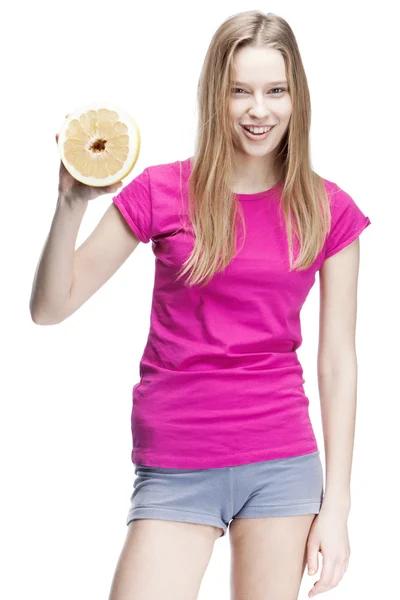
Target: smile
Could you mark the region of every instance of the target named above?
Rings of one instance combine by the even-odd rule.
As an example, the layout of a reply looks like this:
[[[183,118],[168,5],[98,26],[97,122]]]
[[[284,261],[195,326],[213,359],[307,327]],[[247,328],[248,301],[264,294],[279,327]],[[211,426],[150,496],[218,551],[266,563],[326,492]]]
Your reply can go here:
[[[245,136],[249,139],[254,141],[258,141],[266,139],[273,128],[275,126],[269,127],[271,128],[267,131],[263,133],[257,133],[259,134],[253,133],[251,132],[241,125],[241,128]]]

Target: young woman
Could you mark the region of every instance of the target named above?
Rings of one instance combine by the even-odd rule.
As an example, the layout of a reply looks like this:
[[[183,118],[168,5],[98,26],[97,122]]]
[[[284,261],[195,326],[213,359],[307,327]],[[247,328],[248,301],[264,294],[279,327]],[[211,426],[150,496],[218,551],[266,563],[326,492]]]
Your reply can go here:
[[[205,59],[199,86],[200,121],[195,155],[184,160],[148,167],[118,193],[94,232],[73,254],[76,235],[89,200],[101,192],[75,182],[60,164],[59,198],[54,223],[36,275],[30,310],[36,323],[58,323],[73,313],[111,277],[139,244],[151,242],[156,261],[150,332],[140,364],[140,380],[133,388],[132,428],[133,442],[132,458],[136,475],[127,522],[128,530],[112,583],[109,600],[196,599],[216,539],[229,530],[232,554],[231,599],[284,600],[297,598],[306,563],[315,574],[318,569],[318,552],[323,553],[323,569],[310,597],[338,585],[347,567],[350,553],[347,527],[356,397],[356,353],[354,344],[360,233],[371,223],[347,192],[311,169],[309,146],[311,110],[307,82],[296,40],[287,22],[278,16],[250,10],[230,17],[215,33]],[[320,338],[318,350],[318,374],[326,458],[325,491],[320,454],[308,413],[309,400],[304,394],[302,371],[296,352],[301,343],[300,311],[319,271],[320,283]]]

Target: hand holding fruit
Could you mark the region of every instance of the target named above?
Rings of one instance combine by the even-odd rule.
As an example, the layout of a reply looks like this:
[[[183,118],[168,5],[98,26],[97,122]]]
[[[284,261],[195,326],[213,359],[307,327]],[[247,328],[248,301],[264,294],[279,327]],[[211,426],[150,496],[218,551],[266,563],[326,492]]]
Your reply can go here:
[[[113,193],[122,187],[122,179],[128,175],[136,163],[140,150],[140,135],[138,127],[134,119],[123,109],[113,104],[96,102],[76,109],[70,114],[66,114],[66,120],[56,138],[61,159],[59,174],[59,193],[69,198],[86,200],[90,200],[107,193]]]

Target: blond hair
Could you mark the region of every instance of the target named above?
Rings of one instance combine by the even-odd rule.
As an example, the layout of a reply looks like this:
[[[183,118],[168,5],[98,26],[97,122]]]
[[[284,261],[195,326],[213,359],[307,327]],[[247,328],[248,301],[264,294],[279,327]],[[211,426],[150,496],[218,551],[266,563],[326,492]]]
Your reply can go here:
[[[188,204],[189,218],[195,234],[194,248],[181,269],[178,279],[187,273],[186,285],[206,285],[214,274],[225,269],[235,255],[236,249],[236,220],[239,215],[245,233],[245,226],[242,208],[232,188],[232,176],[235,157],[229,112],[229,102],[233,70],[233,59],[236,51],[245,46],[274,48],[280,52],[284,59],[292,105],[292,112],[288,128],[278,148],[277,163],[283,185],[281,195],[281,205],[287,232],[290,270],[303,270],[309,268],[322,248],[330,226],[329,200],[323,180],[311,167],[309,140],[311,109],[309,89],[299,50],[293,31],[284,19],[271,13],[265,14],[260,11],[246,11],[232,16],[223,23],[214,34],[205,58],[198,85],[199,119],[195,153],[188,183]],[[293,262],[293,233],[299,245],[298,258]]]

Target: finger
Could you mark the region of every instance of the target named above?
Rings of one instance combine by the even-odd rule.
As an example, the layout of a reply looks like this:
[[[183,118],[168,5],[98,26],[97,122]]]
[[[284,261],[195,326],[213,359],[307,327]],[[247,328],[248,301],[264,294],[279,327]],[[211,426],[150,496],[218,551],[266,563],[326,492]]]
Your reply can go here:
[[[325,586],[329,580],[329,575],[333,573],[329,571],[329,563],[324,558],[323,565],[321,571],[321,577],[315,582],[308,595],[311,598],[317,594],[325,591]]]
[[[59,134],[57,132],[56,137],[56,142],[58,143]],[[65,114],[67,115],[64,117],[68,118],[69,114]]]
[[[331,587],[336,587],[342,579],[344,574],[344,564],[342,563],[338,563],[335,568],[331,584]]]
[[[308,562],[308,575],[314,575],[318,572],[319,568],[318,559],[318,553],[316,557],[317,558],[309,558],[307,562]]]
[[[308,568],[308,574],[310,575],[314,575],[318,572],[319,568],[319,547],[318,547],[314,550],[309,549],[307,558]]]
[[[348,558],[344,561],[343,568],[343,574],[347,571],[349,564],[349,558]]]
[[[324,559],[320,579],[315,582],[313,587],[310,591],[308,595],[311,597],[319,593],[327,591],[330,587],[336,565],[337,564],[332,561]]]
[[[110,186],[106,186],[103,188],[104,193],[108,193],[116,191],[122,187],[122,182],[117,182],[119,183],[108,185]]]
[[[323,581],[321,576],[321,579],[316,583],[314,587],[311,591],[313,596],[319,593],[325,592],[337,586],[341,580],[343,575],[343,566],[339,563],[337,563],[333,571],[331,579]]]

